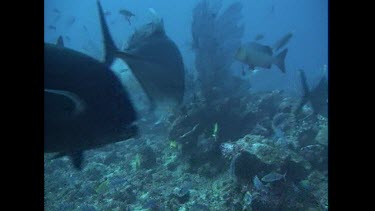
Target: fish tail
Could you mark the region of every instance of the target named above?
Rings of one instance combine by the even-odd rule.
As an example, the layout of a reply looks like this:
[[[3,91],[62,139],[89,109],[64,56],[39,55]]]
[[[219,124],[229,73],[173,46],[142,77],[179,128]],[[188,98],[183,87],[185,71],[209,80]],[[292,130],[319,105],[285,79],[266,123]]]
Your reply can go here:
[[[109,66],[112,64],[115,58],[115,53],[117,50],[117,48],[111,36],[107,25],[106,22],[103,10],[99,0],[97,0],[97,2],[99,13],[101,28],[103,36],[104,46],[104,63]]]
[[[307,79],[305,73],[302,69],[299,69],[298,71],[300,75],[301,81],[303,92],[303,96],[306,97],[309,95],[309,90],[307,82]]]
[[[310,93],[308,86],[306,77],[305,72],[301,69],[298,70],[301,79],[302,89],[303,92],[302,99],[297,108],[296,111],[297,114],[301,111],[302,107],[307,103]]]
[[[285,58],[288,51],[288,49],[284,49],[281,53],[276,56],[275,61],[275,65],[279,67],[278,68],[283,72],[281,73],[285,73],[286,72],[285,67]]]

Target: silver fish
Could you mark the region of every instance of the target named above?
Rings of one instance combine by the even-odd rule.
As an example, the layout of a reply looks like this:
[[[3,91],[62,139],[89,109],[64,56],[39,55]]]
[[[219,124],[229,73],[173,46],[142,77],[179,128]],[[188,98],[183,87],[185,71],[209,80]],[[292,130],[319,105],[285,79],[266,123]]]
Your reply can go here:
[[[284,181],[286,181],[285,176],[286,176],[286,172],[285,174],[281,174],[274,172],[272,172],[268,174],[261,179],[263,182],[267,182],[269,183],[274,182],[279,180],[284,179]]]
[[[288,49],[284,49],[282,52],[275,56],[274,57],[272,49],[271,47],[254,42],[250,42],[240,47],[237,51],[235,57],[237,60],[243,63],[248,65],[251,70],[253,70],[257,67],[261,67],[266,69],[270,69],[272,65],[276,65],[284,74],[286,72],[285,68],[285,64],[284,62]]]

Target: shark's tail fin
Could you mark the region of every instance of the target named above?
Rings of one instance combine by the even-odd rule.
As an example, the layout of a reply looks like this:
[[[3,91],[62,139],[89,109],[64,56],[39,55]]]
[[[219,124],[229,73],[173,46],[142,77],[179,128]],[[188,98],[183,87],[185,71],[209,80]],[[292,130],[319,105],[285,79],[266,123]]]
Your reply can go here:
[[[306,77],[305,72],[301,69],[298,70],[301,80],[302,90],[303,92],[302,99],[298,106],[296,110],[296,114],[298,114],[301,110],[303,106],[307,103],[310,93],[308,86]]]
[[[277,65],[280,70],[284,73],[286,72],[285,67],[285,58],[288,51],[288,49],[284,49],[281,53],[276,56],[275,61],[275,65]]]
[[[117,48],[111,36],[107,25],[105,19],[104,13],[101,5],[99,0],[97,0],[98,9],[99,11],[100,23],[103,36],[104,48],[104,63],[108,66],[110,66],[113,62],[115,58],[115,53],[117,50]]]

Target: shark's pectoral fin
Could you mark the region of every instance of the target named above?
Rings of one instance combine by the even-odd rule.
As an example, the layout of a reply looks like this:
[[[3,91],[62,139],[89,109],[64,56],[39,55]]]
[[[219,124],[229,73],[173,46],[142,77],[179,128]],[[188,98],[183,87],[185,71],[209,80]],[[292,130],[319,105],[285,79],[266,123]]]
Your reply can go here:
[[[79,170],[82,170],[82,165],[84,157],[83,155],[83,151],[74,151],[76,152],[69,153],[69,156],[72,161],[74,167]]]
[[[60,96],[64,98],[68,99],[72,102],[74,106],[73,113],[75,115],[77,115],[84,112],[86,108],[86,104],[83,99],[82,99],[77,95],[72,92],[67,91],[63,90],[48,89],[44,89],[44,92],[56,95],[56,96]]]

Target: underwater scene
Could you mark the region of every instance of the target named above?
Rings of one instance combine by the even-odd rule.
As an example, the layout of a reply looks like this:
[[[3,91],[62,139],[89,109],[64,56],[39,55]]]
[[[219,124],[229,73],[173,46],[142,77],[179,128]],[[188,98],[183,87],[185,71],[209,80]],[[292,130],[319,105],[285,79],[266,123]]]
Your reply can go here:
[[[212,211],[219,210],[242,211],[283,210],[328,211],[328,1],[322,0],[157,0],[44,0],[44,209],[50,211],[96,211],[105,210],[128,211]]]

